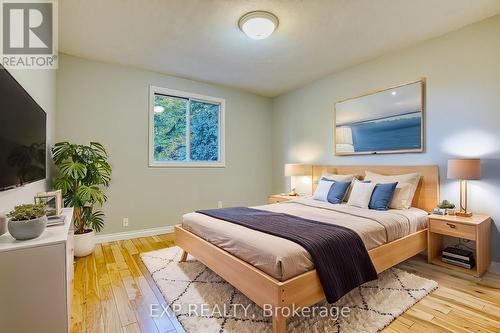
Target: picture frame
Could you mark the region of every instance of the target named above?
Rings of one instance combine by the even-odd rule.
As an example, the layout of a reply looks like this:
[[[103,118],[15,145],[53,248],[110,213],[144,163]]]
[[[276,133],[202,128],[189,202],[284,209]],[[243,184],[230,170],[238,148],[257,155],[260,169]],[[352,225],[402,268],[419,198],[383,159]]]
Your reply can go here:
[[[61,189],[56,191],[44,192],[39,192],[35,197],[35,203],[45,203],[47,206],[47,216],[56,216],[62,214],[62,193]]]
[[[334,118],[333,125],[334,154],[338,156],[347,155],[357,155],[403,153],[421,153],[425,151],[425,112],[426,90],[426,79],[422,78],[418,80],[390,87],[341,100],[335,103],[333,109]]]

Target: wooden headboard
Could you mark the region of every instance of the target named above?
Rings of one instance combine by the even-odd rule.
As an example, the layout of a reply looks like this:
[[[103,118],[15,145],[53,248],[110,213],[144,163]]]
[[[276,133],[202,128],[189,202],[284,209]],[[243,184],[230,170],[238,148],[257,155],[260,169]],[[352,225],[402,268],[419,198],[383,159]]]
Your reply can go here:
[[[358,179],[363,179],[366,170],[385,175],[393,175],[418,172],[422,175],[411,206],[422,209],[428,212],[435,208],[439,201],[439,173],[437,165],[400,166],[390,165],[384,165],[366,166],[362,165],[350,166],[335,166],[313,165],[312,170],[313,180],[312,184],[314,192],[322,174],[326,173],[337,174],[354,174],[358,175]]]

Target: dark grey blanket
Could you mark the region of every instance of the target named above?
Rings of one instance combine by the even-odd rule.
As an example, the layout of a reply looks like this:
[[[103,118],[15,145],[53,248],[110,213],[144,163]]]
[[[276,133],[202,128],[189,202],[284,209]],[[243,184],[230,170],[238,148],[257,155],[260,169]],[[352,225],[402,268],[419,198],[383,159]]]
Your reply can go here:
[[[345,227],[302,218],[296,216],[243,207],[201,210],[197,213],[199,213],[230,222],[255,230],[290,240],[304,247],[310,254],[320,279],[326,298],[329,303],[335,302],[348,292],[366,282],[377,279],[377,273],[373,265],[363,242],[357,233]]]

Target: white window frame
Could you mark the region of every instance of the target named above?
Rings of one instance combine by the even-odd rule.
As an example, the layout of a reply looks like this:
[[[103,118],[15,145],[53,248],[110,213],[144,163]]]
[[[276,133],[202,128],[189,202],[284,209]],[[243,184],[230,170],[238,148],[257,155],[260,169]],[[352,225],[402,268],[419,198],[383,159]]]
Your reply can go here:
[[[149,153],[149,167],[177,167],[181,168],[188,167],[213,167],[218,168],[225,167],[225,99],[216,97],[208,96],[172,89],[159,87],[150,85],[149,90],[150,92],[148,117],[149,131],[148,149]],[[153,145],[154,140],[153,136],[154,132],[154,116],[155,94],[168,95],[174,97],[178,97],[188,99],[188,103],[193,100],[215,104],[219,104],[219,146],[219,161],[189,161],[190,153],[190,123],[188,120],[186,124],[187,137],[186,146],[187,161],[155,161]],[[190,106],[185,116],[189,119]]]

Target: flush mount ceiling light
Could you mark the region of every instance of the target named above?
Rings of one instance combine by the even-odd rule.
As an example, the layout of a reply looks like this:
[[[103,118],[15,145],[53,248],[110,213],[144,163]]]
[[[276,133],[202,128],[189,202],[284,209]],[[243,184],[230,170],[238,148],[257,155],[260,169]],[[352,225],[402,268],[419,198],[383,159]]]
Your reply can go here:
[[[238,23],[239,28],[249,37],[253,39],[264,39],[270,36],[274,31],[277,27],[279,22],[277,17],[273,14],[269,12],[263,11],[254,11],[246,14],[241,17]]]

